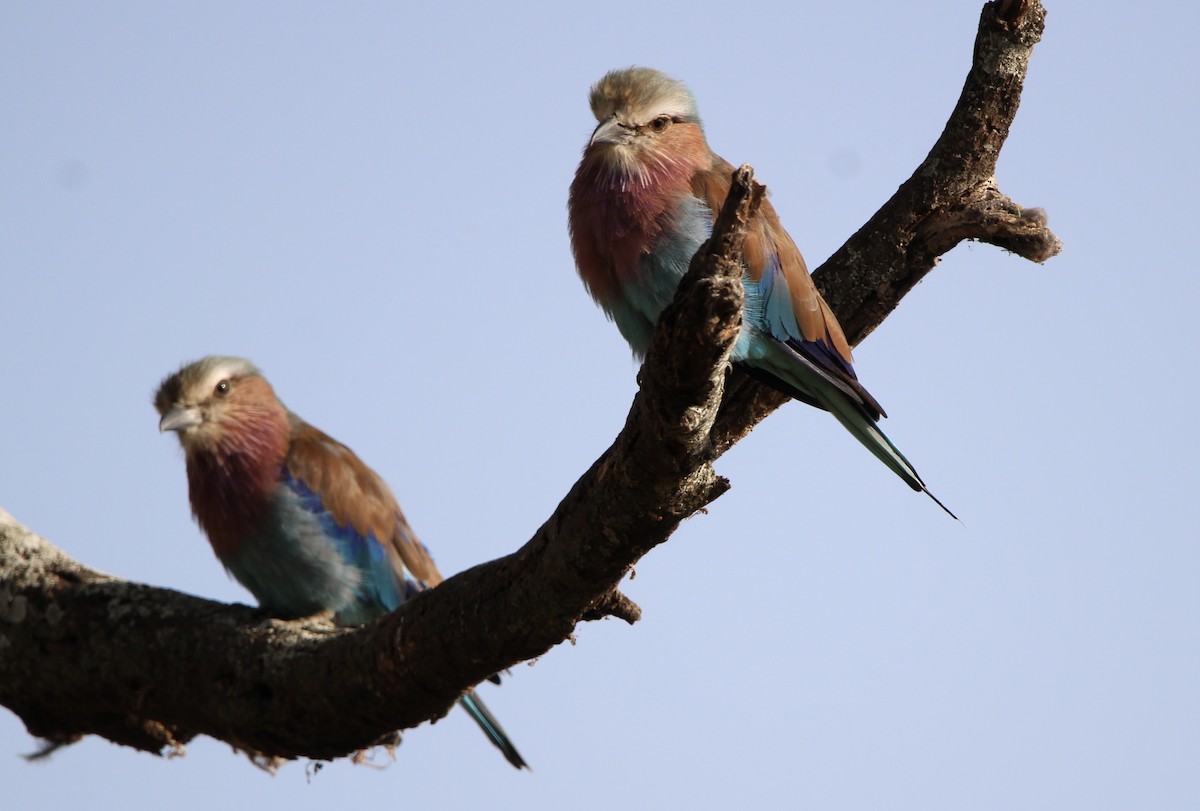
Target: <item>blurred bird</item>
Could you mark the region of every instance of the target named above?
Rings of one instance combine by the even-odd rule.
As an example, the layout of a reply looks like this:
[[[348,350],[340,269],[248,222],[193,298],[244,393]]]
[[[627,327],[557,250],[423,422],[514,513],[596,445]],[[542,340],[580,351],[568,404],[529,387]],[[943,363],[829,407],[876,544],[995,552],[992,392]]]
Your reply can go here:
[[[257,368],[242,358],[211,356],[188,365],[163,380],[154,398],[161,431],[175,431],[184,450],[192,511],[222,564],[274,616],[292,618],[329,610],[338,624],[358,625],[391,611],[419,592],[443,581],[425,546],[416,538],[387,484],[349,449],[288,411]],[[460,698],[460,703],[515,768],[528,767],[486,706],[471,689]]]
[[[715,216],[730,189],[733,167],[708,147],[693,95],[683,84],[653,69],[635,67],[609,72],[590,91],[590,107],[599,122],[583,152],[569,195],[569,229],[578,272],[590,294],[616,325],[640,360],[648,349],[655,324],[670,301],[694,254],[709,237]],[[953,516],[927,489],[912,465],[875,424],[885,411],[859,382],[852,366],[851,348],[836,318],[815,287],[801,255],[769,201],[764,199],[745,242],[743,326],[730,358],[753,376],[804,403],[829,411],[847,430],[914,490],[923,491]]]

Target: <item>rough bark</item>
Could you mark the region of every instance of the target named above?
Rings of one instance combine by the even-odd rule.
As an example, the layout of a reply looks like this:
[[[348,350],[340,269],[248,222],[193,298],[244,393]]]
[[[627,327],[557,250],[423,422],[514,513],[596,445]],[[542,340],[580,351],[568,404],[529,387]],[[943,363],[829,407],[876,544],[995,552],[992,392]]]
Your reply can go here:
[[[0,511],[0,700],[53,748],[91,733],[156,754],[176,750],[199,733],[227,741],[265,763],[296,757],[333,758],[395,740],[395,732],[444,715],[465,688],[517,663],[540,655],[569,637],[579,621],[613,615],[634,623],[641,611],[616,588],[633,563],[730,487],[711,463],[784,400],[726,364],[741,318],[740,252],[745,228],[762,195],[748,167],[741,168],[709,244],[698,254],[673,303],[660,321],[626,424],[610,448],[578,480],[534,537],[515,553],[461,573],[370,625],[345,631],[317,617],[289,623],[265,618],[258,612],[130,582],[89,570]],[[855,344],[875,328],[948,249],[966,238],[990,242],[1034,261],[1044,261],[1061,248],[1040,211],[1023,210],[999,192],[992,173],[1014,116],[1032,48],[1040,37],[1046,12],[1036,0],[996,0],[983,8],[972,66],[958,104],[928,157],[897,193],[813,275]],[[336,672],[338,691],[325,689]]]
[[[908,292],[937,264],[939,257],[964,240],[974,240],[993,244],[1041,264],[1061,250],[1061,241],[1048,229],[1046,214],[1040,209],[1024,209],[1000,192],[994,174],[999,154],[1015,117],[1032,49],[1042,36],[1046,12],[1038,0],[994,0],[982,9],[972,64],[955,108],[927,157],[876,214],[813,273],[814,281],[838,318],[851,344],[856,345],[878,326]],[[788,398],[737,372],[727,386],[727,393],[713,433],[713,442],[722,453]]]

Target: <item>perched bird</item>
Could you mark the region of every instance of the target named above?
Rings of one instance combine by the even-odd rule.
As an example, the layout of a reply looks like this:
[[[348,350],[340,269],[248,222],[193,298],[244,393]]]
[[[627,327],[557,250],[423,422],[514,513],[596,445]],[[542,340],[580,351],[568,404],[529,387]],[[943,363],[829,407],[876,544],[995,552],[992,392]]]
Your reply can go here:
[[[185,452],[191,509],[222,564],[274,616],[292,618],[329,610],[340,625],[358,625],[392,610],[419,592],[443,581],[425,546],[416,538],[387,484],[349,449],[287,410],[256,366],[239,357],[211,356],[185,366],[164,379],[154,397],[160,431],[175,431]],[[459,702],[515,768],[528,767],[494,717],[472,689]]]
[[[657,318],[670,302],[695,253],[709,236],[715,216],[729,191],[733,167],[709,148],[692,94],[684,84],[650,68],[635,67],[609,72],[590,91],[590,107],[598,123],[586,147],[569,192],[569,230],[578,272],[590,294],[616,325],[639,359],[647,352]],[[916,491],[923,491],[946,509],[927,489],[912,465],[875,424],[885,412],[872,395],[859,383],[852,365],[851,348],[836,318],[815,287],[801,255],[769,201],[764,199],[745,242],[743,325],[731,358],[756,378],[799,400],[830,412],[848,431]]]

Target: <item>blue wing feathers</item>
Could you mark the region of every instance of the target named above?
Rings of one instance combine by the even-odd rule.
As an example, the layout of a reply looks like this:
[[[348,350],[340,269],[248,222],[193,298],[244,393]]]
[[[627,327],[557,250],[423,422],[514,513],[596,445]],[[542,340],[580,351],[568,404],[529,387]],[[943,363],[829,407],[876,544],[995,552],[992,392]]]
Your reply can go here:
[[[333,545],[344,562],[361,573],[356,596],[357,610],[352,612],[361,621],[392,611],[410,597],[423,589],[422,585],[398,572],[382,542],[370,534],[362,534],[352,525],[341,526],[325,507],[319,495],[302,480],[285,471],[283,483],[298,496],[300,505],[318,520],[324,534]],[[343,619],[351,619],[347,614]]]

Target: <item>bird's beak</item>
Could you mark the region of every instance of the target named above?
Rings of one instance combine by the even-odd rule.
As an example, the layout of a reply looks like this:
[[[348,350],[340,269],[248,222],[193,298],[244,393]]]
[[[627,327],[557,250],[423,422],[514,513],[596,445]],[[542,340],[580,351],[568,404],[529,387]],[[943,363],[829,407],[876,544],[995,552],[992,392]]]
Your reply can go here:
[[[634,132],[632,128],[619,122],[617,116],[613,114],[599,124],[594,131],[589,142],[589,146],[600,144],[612,144],[616,145],[627,143],[632,137]]]
[[[176,404],[164,413],[159,424],[160,432],[172,431],[181,432],[198,425],[202,422],[202,416],[198,406],[184,406]]]

